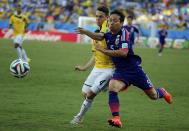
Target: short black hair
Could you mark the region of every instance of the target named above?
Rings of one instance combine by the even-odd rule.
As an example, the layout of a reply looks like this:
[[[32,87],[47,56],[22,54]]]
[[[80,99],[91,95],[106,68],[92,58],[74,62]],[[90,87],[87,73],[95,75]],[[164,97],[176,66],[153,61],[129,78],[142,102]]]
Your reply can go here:
[[[111,12],[110,15],[115,14],[119,16],[120,16],[120,22],[124,22],[125,18],[125,15],[121,12],[119,10],[115,10]]]
[[[106,16],[110,15],[109,14],[109,9],[105,6],[99,6],[97,9],[97,10],[102,12],[105,13]]]
[[[133,20],[134,18],[134,17],[130,15],[126,17],[129,18]]]

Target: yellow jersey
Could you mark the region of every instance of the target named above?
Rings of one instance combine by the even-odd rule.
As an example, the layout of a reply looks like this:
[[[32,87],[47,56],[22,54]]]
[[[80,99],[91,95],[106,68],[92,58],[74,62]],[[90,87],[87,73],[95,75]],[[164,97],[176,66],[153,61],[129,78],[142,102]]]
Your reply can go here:
[[[101,41],[93,40],[92,49],[93,52],[95,57],[95,67],[100,68],[110,68],[114,67],[113,63],[112,62],[111,57],[108,56],[101,52],[96,50],[95,48],[95,44],[98,44],[104,48],[107,48],[107,45],[105,39]],[[106,33],[108,31],[107,22],[106,20],[104,23],[103,21],[102,28],[101,26],[100,32]]]
[[[25,27],[29,22],[29,20],[26,16],[22,15],[15,15],[15,14],[11,16],[10,19],[9,23],[13,25],[14,36],[21,35],[19,34],[23,35],[25,32]]]

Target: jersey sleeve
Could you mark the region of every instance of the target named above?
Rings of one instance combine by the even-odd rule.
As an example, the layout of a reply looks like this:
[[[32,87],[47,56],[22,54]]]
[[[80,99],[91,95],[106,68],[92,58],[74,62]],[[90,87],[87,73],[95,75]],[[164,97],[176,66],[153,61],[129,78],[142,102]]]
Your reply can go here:
[[[165,36],[169,35],[168,34],[167,30],[165,34],[167,34]]]
[[[27,25],[29,22],[29,21],[28,17],[24,16],[25,22]]]
[[[123,28],[122,30],[121,43],[119,47],[120,50],[128,51],[129,49],[129,47],[130,49],[132,45],[129,43],[129,33],[126,28]]]
[[[139,33],[139,31],[137,27],[134,27],[134,32]]]
[[[161,34],[161,30],[160,30],[157,32],[159,37]]]

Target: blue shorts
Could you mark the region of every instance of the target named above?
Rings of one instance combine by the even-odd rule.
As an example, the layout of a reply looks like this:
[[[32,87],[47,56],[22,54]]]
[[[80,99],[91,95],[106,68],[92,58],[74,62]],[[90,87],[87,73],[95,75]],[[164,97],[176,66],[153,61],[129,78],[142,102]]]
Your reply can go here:
[[[167,42],[163,39],[163,41],[161,38],[160,41],[159,41],[161,45],[163,45]]]
[[[112,79],[114,79],[122,81],[128,86],[132,85],[131,84],[138,87],[139,88],[143,90],[148,90],[152,88],[153,86],[152,82],[150,80],[146,74],[143,70],[142,67],[137,67],[136,69],[128,70],[120,69],[116,69],[112,77]]]

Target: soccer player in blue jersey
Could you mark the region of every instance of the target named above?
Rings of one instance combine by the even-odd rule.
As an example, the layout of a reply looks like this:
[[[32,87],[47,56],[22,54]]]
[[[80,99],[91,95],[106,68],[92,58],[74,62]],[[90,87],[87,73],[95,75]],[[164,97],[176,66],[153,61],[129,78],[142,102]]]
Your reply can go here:
[[[133,18],[133,17],[129,15],[127,18],[127,25],[124,26],[130,34],[129,39],[130,42],[133,46],[135,42],[135,32],[137,35],[136,43],[137,42],[139,41],[140,34],[138,29],[132,24]]]
[[[165,25],[163,25],[162,29],[158,32],[159,40],[160,47],[158,53],[159,56],[162,56],[162,51],[163,53],[164,46],[166,43],[165,38],[167,37],[168,33],[166,29],[167,29],[167,26]]]
[[[105,39],[107,43],[107,48],[104,48],[99,45],[96,45],[96,49],[107,55],[112,57],[112,60],[115,65],[115,71],[112,78],[109,83],[109,105],[113,118],[108,120],[109,125],[117,127],[122,127],[122,125],[119,112],[119,108],[120,104],[119,103],[118,92],[119,92],[127,88],[128,86],[133,85],[143,90],[152,100],[156,100],[162,98],[164,98],[167,103],[172,103],[172,96],[163,88],[155,88],[146,74],[143,70],[141,66],[141,58],[137,55],[135,55],[132,48],[132,44],[129,41],[129,34],[126,28],[123,27],[124,18],[125,18],[123,14],[121,12],[117,11],[113,11],[110,15],[109,22],[109,26],[110,32],[104,33],[106,34],[100,33],[93,33],[86,30],[84,30],[79,33],[87,35],[93,39],[100,40]]]

